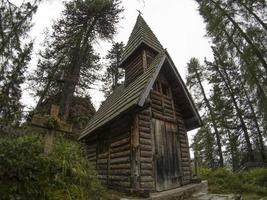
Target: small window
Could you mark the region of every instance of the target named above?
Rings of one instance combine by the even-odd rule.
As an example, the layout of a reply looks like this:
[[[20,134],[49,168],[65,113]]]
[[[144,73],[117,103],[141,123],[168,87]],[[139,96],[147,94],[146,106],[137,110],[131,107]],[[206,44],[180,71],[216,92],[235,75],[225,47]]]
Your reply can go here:
[[[163,84],[162,85],[162,94],[166,96],[170,96],[169,93],[169,89],[167,85]]]

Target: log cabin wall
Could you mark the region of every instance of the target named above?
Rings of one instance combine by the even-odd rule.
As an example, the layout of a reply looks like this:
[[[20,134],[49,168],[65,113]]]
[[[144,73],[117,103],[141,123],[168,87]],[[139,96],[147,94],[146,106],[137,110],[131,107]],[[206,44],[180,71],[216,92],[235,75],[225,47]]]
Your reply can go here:
[[[181,111],[177,102],[174,102],[175,108],[175,112],[177,120],[178,129],[179,135],[178,133],[180,145],[181,157],[182,174],[182,182],[183,184],[187,184],[190,182],[191,178],[191,169],[190,156],[188,138],[187,133],[183,118],[181,112]]]
[[[101,182],[115,189],[119,189],[130,190],[131,184],[131,161],[131,133],[130,135],[131,127],[131,121],[127,116],[125,119],[119,120],[110,126],[101,131],[96,137],[92,137],[87,140],[88,152],[88,157],[91,162],[95,167],[99,178]]]
[[[189,147],[187,133],[182,115],[178,105],[173,97],[172,91],[170,85],[164,76],[165,75],[160,75],[156,81],[150,93],[150,101],[152,114],[152,118],[167,122],[174,123],[177,125],[177,140],[178,144],[177,145],[179,157],[179,165],[178,167],[181,173],[181,184],[189,184],[191,177],[191,169],[190,160]]]
[[[125,84],[127,85],[132,82],[140,75],[145,71],[143,71],[143,67],[142,54],[140,53],[136,55],[135,55],[133,59],[125,66]]]
[[[146,69],[150,64],[154,58],[155,58],[156,54],[155,52],[146,47],[142,47],[141,50],[134,54],[131,58],[127,64],[125,64],[125,84],[127,85],[133,81],[146,70]]]
[[[140,146],[140,186],[143,190],[148,191],[153,191],[155,187],[154,177],[153,164],[153,139],[151,123],[151,119],[152,115],[150,106],[140,112],[139,111],[138,118]]]

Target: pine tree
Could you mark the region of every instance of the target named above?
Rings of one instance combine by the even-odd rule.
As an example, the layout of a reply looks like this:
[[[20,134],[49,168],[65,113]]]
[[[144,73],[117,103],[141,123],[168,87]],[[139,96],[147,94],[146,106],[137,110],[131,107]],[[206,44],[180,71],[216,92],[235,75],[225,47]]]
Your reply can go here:
[[[102,92],[103,91],[105,95],[105,97],[107,97],[116,89],[119,84],[119,83],[124,76],[124,73],[122,69],[118,67],[121,59],[123,50],[124,50],[124,46],[123,42],[118,43],[117,41],[117,43],[113,43],[112,47],[108,52],[106,59],[108,63],[104,74],[102,78],[103,84]]]
[[[187,78],[187,86],[189,86],[189,88],[195,87],[195,90],[198,90],[200,94],[199,98],[202,98],[203,105],[204,109],[206,109],[208,113],[208,116],[210,116],[212,126],[214,130],[215,135],[217,144],[219,159],[219,164],[222,168],[224,166],[222,149],[221,138],[218,128],[215,115],[212,107],[204,89],[203,82],[204,76],[203,78],[204,72],[203,66],[200,66],[199,62],[196,58],[192,58],[188,64],[187,67],[188,71]]]
[[[6,0],[1,0],[0,5],[0,123],[3,125],[17,125],[22,117],[22,105],[20,101],[22,91],[21,90],[21,85],[25,80],[25,73],[26,69],[31,57],[32,46],[32,42],[26,42],[27,33],[30,29],[32,24],[31,23],[32,15],[36,12],[37,8],[38,0],[32,3],[28,3],[24,2],[17,6]]]
[[[250,86],[249,90],[257,95],[257,105],[261,111],[266,123],[267,117],[267,83],[267,76],[266,43],[267,38],[266,29],[266,24],[264,23],[264,19],[266,12],[266,1],[255,1],[247,0],[249,1],[239,0],[235,1],[227,0],[220,1],[196,0],[199,5],[199,10],[207,25],[208,36],[212,38],[215,46],[219,42],[224,41],[228,50],[235,51],[235,56],[236,60],[242,68],[242,72],[246,83]]]
[[[99,61],[99,55],[95,53],[93,46],[94,43],[101,39],[107,40],[111,39],[116,31],[116,25],[120,19],[119,14],[123,11],[120,7],[120,2],[116,0],[76,0],[65,3],[65,9],[61,18],[53,25],[53,32],[47,41],[45,51],[40,53],[41,58],[36,71],[36,76],[31,77],[35,84],[42,88],[35,93],[40,98],[36,108],[45,100],[43,99],[59,94],[61,95],[60,109],[60,114],[63,119],[67,120],[69,116],[70,106],[72,103],[74,95],[81,95],[86,92],[87,89],[90,89],[95,80],[98,78],[98,72],[100,68]]]

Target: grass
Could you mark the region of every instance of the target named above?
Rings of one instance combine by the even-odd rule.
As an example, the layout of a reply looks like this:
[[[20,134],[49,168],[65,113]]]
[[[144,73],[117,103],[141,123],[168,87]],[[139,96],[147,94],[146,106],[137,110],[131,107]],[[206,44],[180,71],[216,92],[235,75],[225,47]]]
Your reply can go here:
[[[209,191],[212,193],[221,193],[228,194],[226,193],[242,194],[243,198],[249,200],[253,200],[262,199],[267,200],[267,168],[257,168],[237,174],[232,172],[225,168],[211,169],[205,168],[200,169],[201,179],[207,179],[209,186]]]

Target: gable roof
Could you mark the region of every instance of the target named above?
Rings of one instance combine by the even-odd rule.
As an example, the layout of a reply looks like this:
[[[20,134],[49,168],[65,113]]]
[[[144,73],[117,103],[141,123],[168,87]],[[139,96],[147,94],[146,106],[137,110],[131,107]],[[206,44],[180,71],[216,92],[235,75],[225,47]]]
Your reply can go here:
[[[130,36],[126,46],[122,55],[122,60],[121,58],[120,67],[129,57],[141,44],[145,44],[154,50],[158,52],[160,52],[164,50],[162,46],[157,38],[154,34],[141,15],[139,14],[137,18],[136,23]]]
[[[107,99],[99,109],[90,121],[87,127],[83,130],[79,139],[81,139],[87,135],[93,132],[110,121],[131,108],[135,106],[143,106],[145,97],[144,94],[147,93],[148,88],[151,84],[151,80],[154,80],[156,77],[155,73],[159,71],[160,67],[165,60],[166,56],[164,52],[158,54],[152,62],[147,70],[134,81],[125,87],[126,86],[122,85],[115,90]]]
[[[185,104],[185,109],[189,111],[185,119],[187,130],[191,130],[202,125],[202,122],[195,106],[189,93],[174,64],[166,50],[163,50],[163,48],[151,30],[145,22],[143,18],[139,14],[136,24],[127,44],[123,56],[124,60],[134,52],[138,48],[140,44],[144,42],[152,48],[158,53],[144,73],[139,76],[132,82],[126,86],[122,85],[115,90],[102,105],[90,121],[86,128],[82,132],[79,139],[81,139],[95,132],[108,123],[111,122],[133,108],[138,107],[143,107],[153,85],[163,67],[169,70],[170,74],[176,82],[181,88],[181,95]]]

